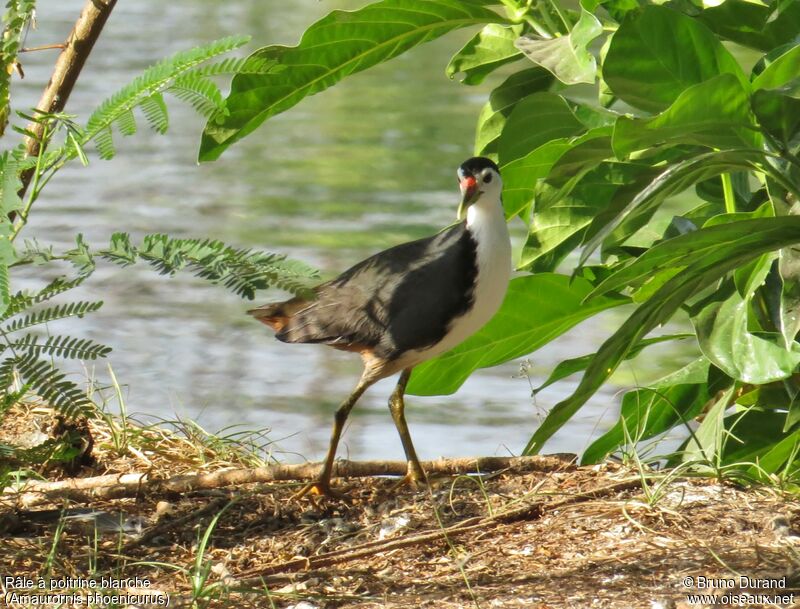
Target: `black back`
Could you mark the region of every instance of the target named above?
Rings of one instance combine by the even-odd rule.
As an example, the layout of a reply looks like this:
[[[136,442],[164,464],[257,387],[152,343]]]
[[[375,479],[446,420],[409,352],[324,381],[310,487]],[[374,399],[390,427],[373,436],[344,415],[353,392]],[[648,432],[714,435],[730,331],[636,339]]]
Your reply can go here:
[[[376,356],[390,360],[411,349],[422,349],[438,342],[445,336],[452,321],[469,310],[474,301],[474,286],[477,275],[476,243],[463,222],[448,228],[434,236],[402,244],[381,252],[360,262],[334,279],[317,287],[317,299],[299,308],[296,301],[292,307],[296,312],[276,338],[289,342],[327,343],[333,346],[366,348],[372,350]]]

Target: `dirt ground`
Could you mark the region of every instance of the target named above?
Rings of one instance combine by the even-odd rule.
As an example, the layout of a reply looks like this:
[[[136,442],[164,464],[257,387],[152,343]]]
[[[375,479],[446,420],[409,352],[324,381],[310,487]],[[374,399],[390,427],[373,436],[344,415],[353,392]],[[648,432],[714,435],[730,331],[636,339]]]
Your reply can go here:
[[[6,606],[35,606],[38,577],[66,588],[58,593],[88,596],[93,581],[117,587],[118,603],[93,603],[98,606],[170,606],[322,608],[563,608],[800,607],[800,505],[774,488],[743,488],[725,482],[658,475],[644,487],[639,472],[616,463],[580,468],[563,459],[554,467],[513,469],[480,476],[437,477],[426,490],[392,489],[393,481],[382,477],[336,482],[349,499],[291,499],[297,483],[258,484],[169,495],[141,493],[136,497],[79,504],[44,505],[24,510],[7,510],[0,521],[0,582]],[[92,422],[95,462],[82,468],[78,476],[143,471],[145,462],[160,476],[243,464],[215,461],[201,451],[188,455],[188,443],[162,431],[142,432],[138,449],[131,445],[113,455],[108,450],[109,436]],[[62,606],[79,606],[73,597],[61,597]],[[688,596],[694,594],[716,595],[718,602]],[[49,478],[67,476],[50,470]],[[30,577],[32,582],[8,579]]]

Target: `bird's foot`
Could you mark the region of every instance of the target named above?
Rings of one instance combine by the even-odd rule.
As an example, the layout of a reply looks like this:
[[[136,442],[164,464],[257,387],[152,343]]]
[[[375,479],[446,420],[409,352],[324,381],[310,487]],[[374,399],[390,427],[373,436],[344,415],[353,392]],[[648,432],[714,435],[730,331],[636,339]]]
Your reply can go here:
[[[413,490],[418,490],[422,487],[427,484],[427,478],[423,469],[417,464],[409,463],[408,469],[406,475],[394,484],[390,489],[390,491],[395,491],[404,486],[408,486]]]
[[[324,496],[336,499],[344,500],[348,499],[346,495],[332,488],[329,479],[318,479],[307,484],[291,497],[292,500],[297,500],[309,495],[312,497]]]

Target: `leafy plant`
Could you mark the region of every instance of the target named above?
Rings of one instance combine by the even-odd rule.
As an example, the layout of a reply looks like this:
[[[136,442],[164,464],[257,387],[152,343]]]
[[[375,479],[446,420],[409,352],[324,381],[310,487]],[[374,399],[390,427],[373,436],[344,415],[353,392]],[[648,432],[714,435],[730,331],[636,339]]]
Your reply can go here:
[[[496,77],[498,83],[477,120],[475,152],[498,159],[504,176],[506,216],[519,216],[529,227],[518,269],[535,274],[515,280],[497,318],[465,343],[414,370],[408,390],[416,394],[454,392],[476,367],[494,365],[542,347],[581,320],[617,304],[633,303],[633,312],[595,354],[561,364],[548,384],[578,370],[584,373],[575,393],[555,406],[532,436],[525,453],[535,453],[591,398],[621,363],[648,345],[685,337],[685,333],[655,340],[646,336],[667,321],[684,326],[703,353],[698,361],[624,397],[620,421],[585,452],[584,461],[597,461],[625,444],[626,439],[649,440],[705,416],[680,458],[713,460],[716,470],[745,462],[762,476],[797,471],[800,421],[797,333],[800,323],[797,245],[800,241],[800,37],[800,0],[756,3],[728,0],[712,7],[695,0],[649,1],[585,0],[571,8],[555,0],[452,1],[448,0],[382,0],[351,12],[336,11],[309,27],[297,47],[266,46],[252,55],[271,63],[265,74],[235,76],[227,102],[230,113],[209,119],[200,148],[200,160],[213,160],[265,120],[354,73],[391,58],[413,46],[462,27],[482,27],[447,63],[447,75],[462,74],[466,87]]]
[[[19,246],[17,240],[26,225],[35,202],[56,173],[75,158],[88,165],[88,147],[93,144],[103,160],[115,156],[114,130],[127,137],[137,131],[135,112],[142,112],[148,125],[158,133],[166,133],[169,121],[164,95],[169,94],[191,105],[201,116],[210,119],[229,113],[224,99],[212,78],[222,75],[263,74],[270,64],[257,58],[217,58],[247,43],[248,37],[236,36],[178,53],[148,69],[143,74],[98,105],[84,126],[63,113],[38,111],[16,113],[28,126],[11,125],[22,138],[0,154],[0,387],[4,393],[0,402],[0,419],[17,400],[32,392],[65,417],[96,416],[95,404],[85,392],[53,363],[58,359],[92,360],[107,356],[111,348],[87,339],[48,333],[49,322],[87,315],[101,308],[102,301],[53,303],[53,299],[80,286],[93,272],[99,260],[123,266],[145,261],[161,274],[173,274],[182,268],[251,300],[257,290],[275,286],[298,294],[306,291],[316,272],[307,266],[277,254],[235,248],[210,238],[180,239],[161,234],[146,235],[138,245],[124,231],[113,234],[106,248],[93,248],[77,234],[74,248],[60,253],[32,241]],[[11,1],[7,6],[2,52],[3,75],[0,79],[0,126],[11,116],[9,88],[11,68],[16,65],[22,32],[32,15],[34,2]],[[24,265],[52,266],[66,262],[73,266],[73,275],[54,278],[38,291],[11,293],[12,271]],[[70,448],[56,438],[27,451],[0,446],[6,459],[13,456],[25,463],[71,459]]]

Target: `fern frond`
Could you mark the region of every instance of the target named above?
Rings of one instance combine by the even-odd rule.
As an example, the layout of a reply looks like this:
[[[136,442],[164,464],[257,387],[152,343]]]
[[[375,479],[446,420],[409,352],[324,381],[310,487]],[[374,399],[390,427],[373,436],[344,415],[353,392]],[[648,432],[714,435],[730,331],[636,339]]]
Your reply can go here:
[[[113,133],[111,128],[107,127],[97,132],[97,133],[94,139],[100,158],[104,160],[111,160],[115,155],[116,151],[113,139]]]
[[[178,78],[167,90],[171,94],[189,104],[202,116],[208,119],[225,110],[225,101],[217,86],[205,77],[193,72]]]
[[[142,110],[151,128],[158,133],[165,134],[168,130],[169,121],[167,108],[162,95],[160,92],[157,92],[141,101],[141,106]]]
[[[129,136],[134,135],[137,131],[137,127],[134,115],[132,111],[122,112],[116,123],[120,132],[125,136]]]
[[[128,235],[118,232],[112,238],[111,248],[97,252],[103,258],[122,265],[131,264],[137,258],[147,261],[161,274],[171,275],[184,268],[189,268],[199,277],[222,284],[243,297],[254,298],[256,290],[275,286],[295,294],[308,293],[311,280],[316,280],[318,275],[315,270],[305,264],[289,260],[283,255],[233,248],[220,241],[207,239],[174,239],[164,234],[152,234],[145,237],[140,247],[133,246]]]
[[[124,113],[132,110],[163,90],[178,77],[206,61],[240,47],[248,41],[249,37],[235,36],[218,40],[206,45],[178,53],[149,68],[131,83],[121,89],[100,105],[88,119],[85,136],[87,141],[94,138],[102,131],[109,128]]]
[[[34,357],[45,355],[67,359],[93,360],[105,357],[113,350],[108,346],[96,343],[88,339],[82,339],[66,336],[50,336],[43,342],[40,336],[32,334],[25,334],[20,339],[7,340],[7,344],[17,355],[24,353]]]
[[[28,314],[23,317],[16,319],[6,326],[0,328],[0,332],[9,333],[16,332],[20,330],[62,319],[73,317],[82,317],[87,314],[96,311],[103,305],[103,301],[96,301],[88,302],[80,301],[50,307]]]
[[[201,76],[207,77],[223,75],[248,74],[264,74],[270,71],[278,62],[272,58],[270,60],[258,57],[251,56],[244,58],[227,58],[219,62],[206,64],[193,69],[191,73]]]
[[[64,257],[75,266],[81,276],[85,277],[91,274],[95,269],[95,262],[91,251],[83,239],[83,235],[79,233],[76,237],[76,248],[68,251],[64,253]]]
[[[137,258],[137,249],[131,244],[129,235],[121,232],[115,232],[110,239],[110,247],[102,253],[104,258],[113,262],[121,266],[128,266],[134,264]]]
[[[88,417],[94,417],[96,410],[96,406],[88,397],[74,382],[67,380],[65,374],[52,366],[49,362],[34,359],[29,356],[19,356],[12,358],[14,366],[28,389],[32,390],[47,403],[67,417],[74,417],[80,415]]]
[[[9,306],[5,312],[0,317],[0,322],[3,322],[34,305],[44,302],[60,294],[76,287],[82,283],[86,278],[85,274],[69,281],[63,277],[59,277],[55,279],[39,291],[32,294],[28,292],[21,291],[11,296]]]

